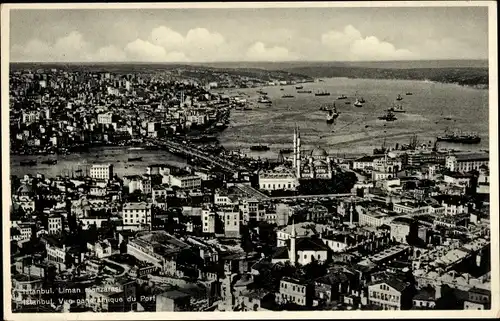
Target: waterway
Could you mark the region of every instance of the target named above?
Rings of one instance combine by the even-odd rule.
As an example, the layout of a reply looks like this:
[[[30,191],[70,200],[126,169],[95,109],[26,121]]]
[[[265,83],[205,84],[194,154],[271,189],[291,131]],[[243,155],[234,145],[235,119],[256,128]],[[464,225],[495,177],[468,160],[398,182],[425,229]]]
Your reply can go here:
[[[446,128],[457,129],[467,132],[477,132],[482,138],[481,143],[477,145],[469,145],[440,143],[440,148],[463,150],[479,150],[488,149],[489,144],[488,133],[488,91],[464,87],[456,85],[417,81],[332,78],[319,82],[304,84],[302,90],[312,90],[311,94],[297,93],[295,86],[275,86],[262,88],[274,103],[269,107],[255,102],[259,96],[255,89],[233,89],[232,93],[242,93],[241,96],[252,102],[252,111],[232,111],[230,125],[221,135],[220,140],[223,146],[229,149],[239,149],[245,153],[266,158],[276,157],[279,149],[292,147],[294,126],[299,126],[301,134],[301,142],[304,149],[311,149],[320,146],[332,154],[370,154],[374,147],[379,147],[386,136],[387,143],[392,145],[409,143],[411,136],[417,133],[419,141],[423,143],[434,142],[436,136],[442,134]],[[402,104],[406,112],[396,114],[397,120],[392,123],[377,119],[395,103]],[[340,115],[333,125],[326,124],[326,112],[318,110],[325,104],[335,103]],[[267,152],[250,152],[249,147],[255,144],[266,144],[272,149]],[[360,108],[353,106],[356,93],[367,102]],[[330,91],[331,96],[315,96],[314,93],[320,90]],[[285,94],[293,94],[295,98],[280,98]],[[347,100],[336,100],[342,94],[348,96]],[[398,94],[402,95],[403,101],[395,101]],[[409,91],[414,95],[404,95]],[[348,106],[345,101],[352,102]]]
[[[300,126],[302,145],[305,151],[321,146],[331,155],[354,155],[371,154],[374,147],[379,147],[385,138],[389,145],[408,143],[412,135],[417,134],[420,142],[434,141],[436,135],[442,134],[446,128],[478,133],[482,138],[481,143],[477,145],[467,145],[440,143],[440,147],[475,151],[488,149],[489,144],[488,133],[488,90],[475,89],[456,85],[417,81],[332,78],[319,82],[304,84],[302,90],[311,90],[312,94],[301,94],[296,92],[295,86],[262,87],[273,103],[270,107],[256,103],[259,96],[255,88],[250,89],[220,90],[230,94],[242,93],[242,97],[252,102],[252,110],[244,111],[232,110],[229,127],[219,135],[220,142],[226,149],[239,150],[251,156],[265,158],[276,158],[280,149],[292,147],[294,126]],[[11,175],[18,175],[42,173],[49,176],[62,175],[70,175],[78,169],[84,170],[90,163],[113,163],[118,176],[144,173],[146,165],[156,163],[165,163],[180,166],[186,166],[186,161],[165,151],[131,150],[126,147],[91,148],[91,153],[53,156],[11,156]],[[407,113],[396,113],[397,120],[391,123],[377,119],[395,103],[402,104]],[[335,102],[340,115],[334,124],[328,125],[326,121],[326,113],[318,109],[325,104],[331,104]],[[263,144],[270,146],[270,150],[266,152],[254,152],[249,150],[250,145]],[[362,108],[353,107],[356,93],[367,101]],[[31,167],[20,166],[20,160],[37,159],[38,165]],[[45,165],[40,162],[49,158],[58,160],[57,165]],[[331,96],[314,96],[318,90],[327,90]],[[346,106],[345,100],[335,99],[342,94],[346,95],[351,104]],[[141,162],[128,162],[128,157],[143,157]],[[280,98],[285,94],[293,94],[295,98]],[[398,94],[402,94],[403,100],[398,102],[395,100]],[[413,95],[404,95],[411,91]]]

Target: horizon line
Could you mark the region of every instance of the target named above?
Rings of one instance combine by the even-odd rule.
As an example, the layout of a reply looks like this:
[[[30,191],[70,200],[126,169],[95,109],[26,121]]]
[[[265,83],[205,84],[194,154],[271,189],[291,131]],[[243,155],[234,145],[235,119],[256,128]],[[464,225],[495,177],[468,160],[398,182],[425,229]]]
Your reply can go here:
[[[204,62],[202,61],[192,61],[188,62],[178,61],[165,62],[151,61],[70,61],[66,62],[62,61],[9,61],[9,64],[31,63],[36,64],[92,64],[96,63],[123,64],[179,64],[183,65],[194,64],[207,64],[230,63],[377,63],[400,62],[423,62],[446,61],[480,61],[485,62],[489,61],[489,58],[450,58],[446,59],[422,59],[400,60],[294,60],[272,61],[249,61],[241,60],[219,61]]]

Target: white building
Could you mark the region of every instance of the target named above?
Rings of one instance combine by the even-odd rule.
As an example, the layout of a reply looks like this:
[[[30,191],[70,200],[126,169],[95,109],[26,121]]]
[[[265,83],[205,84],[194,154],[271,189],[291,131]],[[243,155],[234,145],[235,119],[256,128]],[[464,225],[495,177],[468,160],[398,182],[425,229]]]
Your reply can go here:
[[[479,171],[480,167],[485,166],[489,169],[489,155],[485,153],[476,153],[474,154],[460,154],[447,156],[445,160],[445,164],[446,168],[453,172],[468,172],[474,170]]]
[[[98,123],[101,124],[107,125],[111,125],[112,123],[113,114],[111,112],[107,112],[107,113],[98,114]]]
[[[210,209],[203,209],[202,212],[202,227],[203,233],[207,233],[211,234],[215,233],[215,225],[216,213]]]
[[[176,186],[181,188],[182,189],[193,189],[200,188],[202,183],[201,177],[200,177],[193,175],[180,175],[178,176],[170,174],[169,177],[169,184],[172,186]]]
[[[295,191],[299,184],[298,180],[295,174],[290,170],[284,167],[279,167],[272,171],[259,172],[259,188],[262,190],[272,191],[275,190],[286,190]]]
[[[56,234],[62,232],[62,217],[58,216],[53,216],[48,218],[48,228],[49,234]]]
[[[90,177],[94,179],[101,180],[109,180],[113,178],[113,165],[111,164],[93,164],[90,169]]]
[[[152,222],[152,205],[144,202],[135,202],[133,203],[125,203],[122,210],[122,217],[124,225],[131,225],[148,226],[151,230]]]

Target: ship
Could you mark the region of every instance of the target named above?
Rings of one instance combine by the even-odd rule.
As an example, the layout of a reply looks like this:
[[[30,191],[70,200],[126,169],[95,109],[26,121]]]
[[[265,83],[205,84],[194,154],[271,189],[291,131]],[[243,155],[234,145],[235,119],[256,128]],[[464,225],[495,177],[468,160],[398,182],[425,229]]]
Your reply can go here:
[[[403,113],[407,111],[405,110],[404,110],[402,105],[400,104],[396,105],[393,105],[393,107],[389,108],[388,111],[395,112]]]
[[[396,100],[400,101],[404,99],[402,97],[399,93],[396,99]]]
[[[413,95],[413,93],[411,92],[406,92],[406,95]]]
[[[145,148],[141,147],[130,147],[129,150],[142,150]]]
[[[130,162],[142,161],[142,157],[129,157],[128,160]]]
[[[265,145],[260,144],[258,145],[254,145],[250,147],[250,150],[255,151],[267,151],[271,149],[269,147]]]
[[[326,109],[324,110],[328,111],[327,118],[327,122],[328,124],[332,124],[339,115],[336,108],[335,103],[334,104],[332,109]]]
[[[41,162],[42,164],[53,165],[57,164],[57,160],[55,159],[52,160],[48,159],[50,160],[45,160]]]
[[[298,90],[297,93],[312,93],[312,91],[310,90]]]
[[[294,98],[294,96],[290,94],[286,94],[281,97],[282,98]]]
[[[294,88],[299,89],[303,89],[303,86],[297,86]]]
[[[342,100],[343,99],[347,99],[348,97],[343,94],[339,96],[338,95],[337,99]]]
[[[392,121],[397,120],[397,119],[392,111],[388,110],[386,114],[382,116],[379,116],[378,119],[388,121]]]
[[[286,149],[282,149],[281,148],[280,153],[284,154],[288,154],[293,152],[293,149],[291,148],[284,148]]]
[[[271,102],[268,97],[264,95],[264,96],[259,97],[258,102],[258,103],[267,104],[272,104],[272,100]]]
[[[354,101],[354,106],[357,107],[362,107],[363,106],[360,100],[358,99],[356,99],[355,103]]]
[[[437,141],[441,141],[453,143],[472,144],[477,144],[481,142],[481,138],[475,133],[463,133],[459,131],[455,131],[451,132],[447,129],[443,135],[436,137]]]
[[[330,96],[330,93],[326,91],[319,91],[315,93],[315,96]]]
[[[37,161],[35,160],[29,160],[25,161],[21,161],[20,164],[22,166],[33,166],[37,165]]]

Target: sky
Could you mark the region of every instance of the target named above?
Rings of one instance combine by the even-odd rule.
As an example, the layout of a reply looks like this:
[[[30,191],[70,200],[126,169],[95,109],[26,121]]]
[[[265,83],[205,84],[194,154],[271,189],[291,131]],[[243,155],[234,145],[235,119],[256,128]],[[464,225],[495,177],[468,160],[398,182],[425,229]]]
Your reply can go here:
[[[258,61],[375,61],[398,60],[469,59],[488,59],[488,7],[414,7],[398,8],[392,7],[338,8],[271,8],[249,9],[88,9],[44,10],[18,9],[10,11],[10,60],[14,62],[201,62]]]

